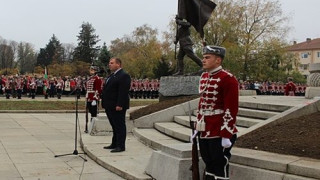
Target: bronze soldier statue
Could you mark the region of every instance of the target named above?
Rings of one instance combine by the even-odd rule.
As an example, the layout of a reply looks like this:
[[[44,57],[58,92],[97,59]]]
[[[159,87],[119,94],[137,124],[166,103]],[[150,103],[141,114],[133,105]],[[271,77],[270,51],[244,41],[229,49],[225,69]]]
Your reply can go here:
[[[177,16],[176,17],[176,23],[178,27],[175,44],[176,44],[179,42],[180,47],[179,50],[177,57],[177,72],[173,75],[183,75],[184,73],[184,64],[183,60],[185,55],[186,55],[194,61],[200,67],[202,67],[202,63],[200,58],[194,53],[193,48],[193,43],[190,37],[190,28],[191,24],[189,22],[185,21]]]

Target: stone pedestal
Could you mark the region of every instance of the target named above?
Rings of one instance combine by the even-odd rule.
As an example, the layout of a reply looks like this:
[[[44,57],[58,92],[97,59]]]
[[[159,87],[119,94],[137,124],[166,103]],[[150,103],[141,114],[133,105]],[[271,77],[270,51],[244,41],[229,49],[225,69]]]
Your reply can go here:
[[[306,88],[305,97],[309,99],[316,97],[320,97],[320,87],[308,87]]]
[[[160,78],[160,87],[159,92],[160,96],[167,97],[183,96],[198,95],[199,93],[199,84],[200,76],[165,76]]]
[[[310,64],[309,68],[310,74],[308,77],[307,81],[308,87],[307,86],[305,97],[308,98],[320,97],[320,63],[313,63],[315,64]]]

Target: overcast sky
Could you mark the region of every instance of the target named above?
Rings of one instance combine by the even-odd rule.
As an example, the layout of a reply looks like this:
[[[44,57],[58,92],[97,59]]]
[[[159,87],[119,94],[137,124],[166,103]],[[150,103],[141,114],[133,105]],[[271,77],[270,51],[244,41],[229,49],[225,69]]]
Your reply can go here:
[[[177,10],[177,0],[0,0],[0,36],[5,39],[10,40],[28,42],[33,44],[37,50],[43,47],[48,43],[54,33],[61,43],[70,43],[77,44],[77,36],[80,31],[80,27],[83,22],[90,22],[96,30],[96,34],[100,36],[101,42],[106,42],[108,46],[111,40],[122,37],[126,34],[130,34],[135,28],[148,23],[152,28],[156,28],[161,32],[166,30],[170,19],[173,18]],[[293,28],[288,38],[289,41],[295,40],[299,42],[303,41],[307,38],[315,38],[320,37],[320,22],[318,24],[320,0],[279,0],[282,5],[283,12],[291,17],[290,24]]]

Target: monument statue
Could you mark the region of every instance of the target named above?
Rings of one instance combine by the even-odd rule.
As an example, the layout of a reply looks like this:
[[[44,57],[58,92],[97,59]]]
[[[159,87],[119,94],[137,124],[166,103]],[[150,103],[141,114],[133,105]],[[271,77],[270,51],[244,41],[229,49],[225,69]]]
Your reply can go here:
[[[194,53],[193,48],[193,43],[190,37],[190,28],[191,24],[189,22],[185,21],[177,16],[176,17],[177,31],[175,44],[177,44],[179,42],[180,47],[179,50],[177,57],[177,70],[175,74],[173,75],[183,75],[184,73],[184,59],[185,55],[186,55],[194,61],[200,67],[202,67],[202,63],[200,58]]]

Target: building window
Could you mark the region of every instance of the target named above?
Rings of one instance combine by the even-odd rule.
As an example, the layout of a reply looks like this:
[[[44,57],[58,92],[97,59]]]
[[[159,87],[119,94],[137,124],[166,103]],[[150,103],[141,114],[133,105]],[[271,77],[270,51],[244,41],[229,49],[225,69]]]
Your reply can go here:
[[[301,58],[303,59],[308,58],[308,53],[301,53]]]
[[[299,69],[303,71],[308,70],[308,66],[310,65],[306,64],[300,64],[299,67]]]

